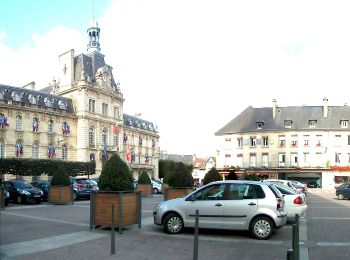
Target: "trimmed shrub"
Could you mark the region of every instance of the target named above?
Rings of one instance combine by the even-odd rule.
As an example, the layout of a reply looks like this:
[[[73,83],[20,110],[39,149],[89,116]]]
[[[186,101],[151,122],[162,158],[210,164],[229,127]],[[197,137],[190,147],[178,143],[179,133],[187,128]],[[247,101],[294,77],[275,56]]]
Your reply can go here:
[[[217,181],[221,181],[222,179],[222,177],[217,170],[214,167],[208,171],[204,177],[203,182],[204,185],[209,183]]]
[[[187,166],[182,162],[176,162],[171,170],[171,172],[169,173],[164,177],[167,181],[170,187],[177,188],[190,187],[192,188],[194,184],[193,178],[191,174],[190,168]]]
[[[147,173],[148,172],[143,171],[139,177],[138,182],[138,184],[151,184],[151,180]]]
[[[133,178],[131,173],[126,163],[116,154],[107,161],[103,169],[99,178],[99,189],[102,191],[130,191],[134,190]]]
[[[64,167],[63,167],[62,163],[59,162],[57,165],[56,169],[52,177],[51,181],[51,185],[54,186],[70,186],[71,184],[70,178],[69,178],[68,174],[64,171]]]

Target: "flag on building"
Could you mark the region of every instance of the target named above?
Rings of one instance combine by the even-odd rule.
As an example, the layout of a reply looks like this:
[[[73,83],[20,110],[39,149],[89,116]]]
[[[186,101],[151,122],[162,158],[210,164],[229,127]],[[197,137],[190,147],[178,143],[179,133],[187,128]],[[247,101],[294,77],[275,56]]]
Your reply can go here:
[[[118,134],[119,132],[119,127],[117,124],[113,126],[113,132],[114,134]]]
[[[126,161],[130,161],[131,160],[130,155],[130,145],[128,144],[126,152],[126,159],[125,157]]]

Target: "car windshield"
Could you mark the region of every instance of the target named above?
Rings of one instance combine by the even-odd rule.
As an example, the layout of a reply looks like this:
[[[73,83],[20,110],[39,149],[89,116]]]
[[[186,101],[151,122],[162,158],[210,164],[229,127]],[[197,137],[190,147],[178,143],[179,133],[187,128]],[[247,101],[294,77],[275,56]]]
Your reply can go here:
[[[79,184],[91,184],[91,182],[89,180],[85,179],[79,179],[77,180]]]
[[[16,181],[18,182],[14,182],[15,187],[18,188],[33,188],[33,187],[30,183],[22,181]]]

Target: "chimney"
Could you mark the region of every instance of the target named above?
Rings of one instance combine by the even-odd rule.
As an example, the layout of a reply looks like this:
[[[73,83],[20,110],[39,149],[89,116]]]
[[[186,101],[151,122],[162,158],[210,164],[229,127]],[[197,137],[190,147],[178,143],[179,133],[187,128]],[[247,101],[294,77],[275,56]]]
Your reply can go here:
[[[23,88],[28,88],[29,86],[29,89],[35,90],[35,82],[31,82],[27,84],[22,87]]]
[[[277,106],[276,103],[277,103],[276,99],[273,99],[272,102],[273,103],[272,107],[272,111],[273,119],[275,119],[276,115],[276,110]]]
[[[325,96],[323,99],[323,117],[327,117],[328,115],[328,103],[327,105],[328,100]]]

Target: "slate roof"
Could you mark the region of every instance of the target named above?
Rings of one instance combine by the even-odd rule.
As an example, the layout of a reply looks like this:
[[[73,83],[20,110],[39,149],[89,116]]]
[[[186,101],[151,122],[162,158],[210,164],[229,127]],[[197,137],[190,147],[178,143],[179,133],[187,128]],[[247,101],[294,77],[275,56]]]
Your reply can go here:
[[[0,84],[0,100],[10,102],[14,101],[17,102],[28,105],[33,105],[44,108],[49,108],[56,109],[60,111],[64,111],[68,113],[74,113],[73,105],[71,99],[59,96],[57,96],[29,89]]]
[[[90,54],[78,54],[80,55],[74,57],[74,82],[80,81],[82,77],[82,76],[90,83],[94,83],[96,82],[95,77],[97,70],[102,67],[106,66],[110,69],[111,73],[113,68],[109,65],[105,63],[104,56],[103,54],[95,52],[94,52]],[[52,91],[53,87],[52,85],[41,89],[40,91],[45,93],[49,93]],[[117,86],[112,73],[111,74],[111,85],[117,89]],[[81,74],[84,70],[84,75]]]
[[[137,117],[132,116],[125,114],[123,114],[124,125],[134,127],[143,130],[156,133],[158,132],[155,126],[151,122],[141,119]]]
[[[254,108],[251,105],[232,120],[216,132],[215,135],[233,134],[237,133],[254,132],[274,131],[319,130],[345,130],[349,131],[349,128],[341,128],[340,120],[350,120],[350,107],[346,106],[328,106],[328,113],[327,117],[323,117],[323,106],[300,106],[278,107],[276,109],[276,117],[273,119],[272,107]],[[317,122],[315,127],[309,127],[309,120],[316,120]],[[285,120],[291,120],[292,124],[290,128],[285,127]],[[262,129],[257,129],[257,122],[262,122],[263,124]]]

